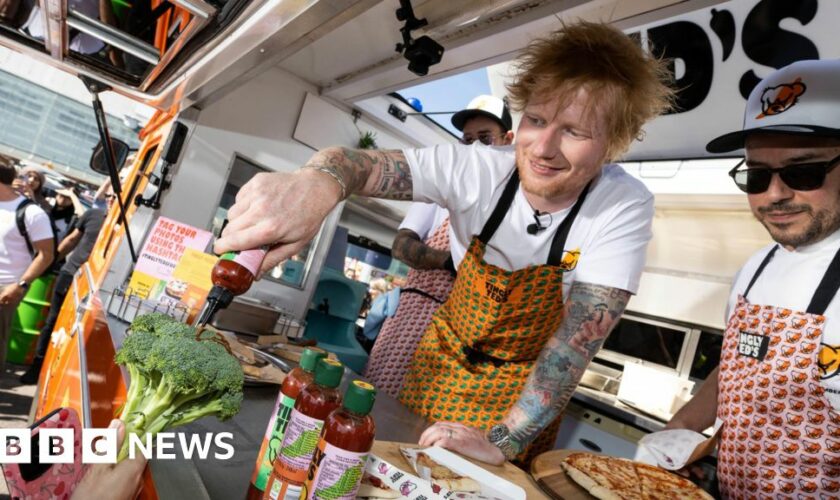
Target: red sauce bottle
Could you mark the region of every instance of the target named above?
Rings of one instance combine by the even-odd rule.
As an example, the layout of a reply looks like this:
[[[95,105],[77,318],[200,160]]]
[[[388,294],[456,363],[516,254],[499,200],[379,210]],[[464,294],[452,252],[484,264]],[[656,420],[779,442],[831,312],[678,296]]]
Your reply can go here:
[[[246,498],[248,500],[258,500],[262,497],[272,469],[272,464],[276,457],[286,429],[295,402],[301,391],[314,380],[314,372],[318,360],[326,356],[325,352],[319,349],[307,347],[302,354],[299,366],[290,371],[283,382],[258,455]]]
[[[214,266],[211,272],[211,281],[213,285],[208,295],[206,303],[195,321],[195,326],[199,327],[208,324],[217,311],[230,305],[234,297],[243,294],[250,288],[258,273],[267,252],[266,248],[237,252],[228,252],[222,255]]]
[[[344,367],[340,362],[322,357],[317,363],[314,381],[303,389],[294,405],[279,452],[267,483],[263,499],[275,500],[280,499],[298,499],[309,469],[309,464],[315,451],[325,421],[331,412],[341,405],[342,397],[338,390],[343,374]]]
[[[312,459],[306,481],[301,492],[301,499],[313,500],[321,498],[328,498],[336,500],[351,500],[356,497],[370,451],[374,443],[375,429],[374,421],[370,413],[375,400],[376,390],[372,385],[356,379],[349,386],[345,394],[343,406],[333,411],[326,419],[321,437]]]

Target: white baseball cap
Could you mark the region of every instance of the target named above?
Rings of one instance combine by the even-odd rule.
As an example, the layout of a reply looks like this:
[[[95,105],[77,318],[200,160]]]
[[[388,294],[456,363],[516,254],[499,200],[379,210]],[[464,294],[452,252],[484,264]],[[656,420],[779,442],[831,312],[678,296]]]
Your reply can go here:
[[[512,118],[507,105],[502,99],[491,95],[479,95],[470,101],[466,108],[456,113],[452,117],[451,122],[458,130],[463,131],[466,121],[475,116],[483,115],[495,120],[502,126],[505,132],[511,130],[512,126]]]
[[[808,60],[793,63],[774,72],[759,83],[752,91],[747,102],[742,130],[726,134],[709,142],[705,148],[712,153],[723,153],[743,148],[745,139],[748,134],[758,131],[790,134],[840,137],[840,60]]]

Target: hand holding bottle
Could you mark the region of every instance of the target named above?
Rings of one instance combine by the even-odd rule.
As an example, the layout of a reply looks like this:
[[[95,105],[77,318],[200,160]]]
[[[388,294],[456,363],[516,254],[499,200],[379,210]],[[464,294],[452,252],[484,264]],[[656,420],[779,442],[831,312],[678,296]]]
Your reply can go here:
[[[266,272],[297,253],[314,238],[325,218],[342,199],[342,187],[330,176],[316,170],[303,169],[292,173],[259,173],[242,187],[236,197],[236,202],[228,213],[229,222],[221,238],[216,241],[214,250],[218,255],[230,251],[254,249],[267,245],[271,247],[262,264],[260,273]]]

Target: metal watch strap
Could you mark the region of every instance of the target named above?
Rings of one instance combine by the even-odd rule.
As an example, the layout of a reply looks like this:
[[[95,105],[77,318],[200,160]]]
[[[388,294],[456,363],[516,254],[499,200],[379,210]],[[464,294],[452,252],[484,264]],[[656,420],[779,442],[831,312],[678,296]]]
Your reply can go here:
[[[508,428],[505,424],[501,423],[491,427],[487,434],[487,439],[501,450],[506,460],[512,460],[518,455],[510,439],[510,433]]]

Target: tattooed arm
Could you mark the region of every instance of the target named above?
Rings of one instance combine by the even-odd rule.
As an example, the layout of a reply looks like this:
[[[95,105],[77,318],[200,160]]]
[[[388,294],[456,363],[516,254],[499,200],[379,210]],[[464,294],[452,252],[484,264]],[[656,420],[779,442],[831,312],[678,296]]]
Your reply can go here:
[[[318,151],[302,169],[294,172],[259,173],[237,192],[236,202],[228,213],[229,222],[221,238],[216,241],[214,248],[216,253],[270,247],[261,267],[261,272],[265,272],[299,252],[318,232],[324,220],[343,199],[352,194],[366,196],[406,200],[411,198],[413,189],[409,167],[402,151],[358,151],[336,147]]]
[[[522,451],[550,423],[563,411],[590,361],[601,347],[608,334],[617,323],[630,297],[630,292],[614,288],[578,282],[572,285],[564,307],[565,315],[560,328],[549,340],[541,352],[517,403],[512,407],[504,422],[510,430],[510,436],[516,452]]]
[[[318,171],[331,176],[345,188],[345,197],[354,194],[364,196],[402,200],[410,200],[412,195],[412,184],[409,166],[401,150],[355,150],[338,147],[332,147],[317,152],[303,168]]]
[[[450,253],[446,251],[435,249],[425,244],[415,232],[409,229],[400,229],[395,238],[392,247],[392,256],[414,268],[422,270],[442,269],[446,269],[446,261],[450,258]]]

